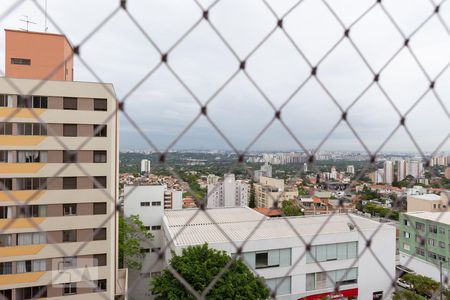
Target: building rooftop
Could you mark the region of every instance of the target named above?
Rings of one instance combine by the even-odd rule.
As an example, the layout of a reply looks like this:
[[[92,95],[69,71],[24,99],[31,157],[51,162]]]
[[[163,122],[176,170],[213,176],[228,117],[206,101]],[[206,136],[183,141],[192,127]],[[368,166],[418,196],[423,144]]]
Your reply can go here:
[[[441,197],[439,195],[433,194],[426,194],[422,195],[414,195],[410,197],[423,200],[432,201],[441,200]]]
[[[423,219],[450,225],[450,212],[427,212],[420,211],[416,212],[410,212],[404,214],[409,216]]]
[[[320,229],[320,234],[332,234],[350,231],[348,224],[354,221],[360,230],[373,230],[381,225],[377,222],[354,215],[350,217],[344,214],[337,214],[331,217],[327,215],[323,216],[293,217],[270,218],[262,215],[254,210],[247,207],[235,207],[233,208],[223,208],[207,209],[206,213],[197,209],[190,209],[166,211],[163,221],[171,238],[174,239],[174,244],[178,246],[183,246],[207,243],[227,243],[230,239],[236,242],[247,240],[251,234],[250,240],[262,240],[282,238],[297,238],[297,232],[304,237],[308,236],[313,237]],[[295,228],[295,232],[292,228],[291,224]],[[256,227],[258,227],[253,234],[252,233]],[[327,222],[325,226],[323,222]]]

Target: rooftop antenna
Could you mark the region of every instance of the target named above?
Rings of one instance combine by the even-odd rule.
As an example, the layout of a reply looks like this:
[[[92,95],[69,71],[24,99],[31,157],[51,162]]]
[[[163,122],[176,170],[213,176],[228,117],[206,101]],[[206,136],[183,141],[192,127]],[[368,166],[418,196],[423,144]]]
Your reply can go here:
[[[44,28],[45,32],[47,32],[48,28],[47,23],[47,0],[45,0],[45,30]]]
[[[29,31],[29,24],[37,24],[37,23],[30,21],[28,16],[26,15],[22,15],[27,19],[21,19],[19,20],[26,23],[26,29],[22,28],[19,29],[26,31]]]

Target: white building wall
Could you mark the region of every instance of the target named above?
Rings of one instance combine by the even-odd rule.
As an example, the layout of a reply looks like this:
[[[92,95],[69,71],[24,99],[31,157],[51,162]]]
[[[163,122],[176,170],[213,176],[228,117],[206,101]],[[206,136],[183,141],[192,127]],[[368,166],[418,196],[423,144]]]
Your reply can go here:
[[[358,288],[358,300],[372,299],[374,292],[383,291],[383,299],[390,299],[392,291],[391,278],[395,278],[395,256],[396,250],[395,227],[387,224],[380,224],[381,228],[372,239],[371,248],[373,252],[368,249],[364,250],[366,243],[366,239],[372,236],[377,228],[362,230],[363,236],[356,230],[345,232],[338,232],[334,234],[321,234],[316,237],[310,235],[301,237],[307,244],[314,238],[313,245],[333,244],[354,241],[358,241],[358,257],[351,259],[320,262],[321,267],[316,263],[306,263],[305,246],[298,237],[279,238],[250,240],[245,243],[243,252],[262,251],[276,249],[291,248],[291,265],[286,267],[279,267],[267,268],[252,270],[257,274],[267,279],[284,277],[292,267],[293,263],[299,263],[290,271],[291,281],[291,294],[277,296],[277,299],[286,300],[292,300],[311,295],[333,292],[333,288],[310,291],[306,291],[306,274],[318,272],[352,268],[357,267],[358,271],[357,283],[343,286],[343,290]],[[232,244],[228,243],[208,243],[209,247],[224,251],[231,255],[237,251]],[[171,245],[171,250],[180,255],[184,246]],[[171,238],[165,223],[163,228],[166,244]],[[166,264],[171,259],[170,251],[166,250]],[[239,248],[243,241],[234,241]],[[374,256],[378,257],[378,261]]]
[[[440,272],[439,268],[435,265],[426,261],[420,259],[416,257],[412,257],[404,252],[400,252],[400,264],[406,266],[410,269],[414,270],[417,273],[424,276],[429,277],[433,279],[438,282],[440,281]],[[448,278],[450,274],[444,267],[442,270],[443,278]]]

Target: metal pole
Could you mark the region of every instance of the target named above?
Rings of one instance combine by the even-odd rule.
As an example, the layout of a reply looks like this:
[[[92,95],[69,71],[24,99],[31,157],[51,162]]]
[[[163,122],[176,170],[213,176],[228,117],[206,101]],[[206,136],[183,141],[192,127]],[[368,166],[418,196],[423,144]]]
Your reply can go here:
[[[442,274],[442,262],[440,259],[439,263],[440,271],[440,300],[444,299],[443,298],[443,289]]]

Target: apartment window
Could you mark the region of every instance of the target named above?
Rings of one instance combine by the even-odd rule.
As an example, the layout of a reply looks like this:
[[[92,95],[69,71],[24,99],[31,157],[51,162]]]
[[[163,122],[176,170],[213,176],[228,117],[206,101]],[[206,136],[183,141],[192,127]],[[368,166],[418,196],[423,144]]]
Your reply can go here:
[[[428,239],[428,245],[433,246],[435,246],[435,240],[433,239]]]
[[[404,219],[404,224],[405,226],[409,226],[409,223],[407,219]]]
[[[0,178],[0,190],[12,190],[12,179],[10,178]]]
[[[97,111],[107,111],[107,99],[94,99],[94,110]]]
[[[93,240],[106,240],[106,228],[101,228],[99,229],[93,229]]]
[[[102,202],[104,203],[94,203],[93,208],[93,214],[95,215],[106,214],[106,210],[107,208],[106,203]]]
[[[63,109],[66,110],[77,110],[77,98],[69,97],[64,97],[63,100]]]
[[[10,234],[0,234],[0,247],[4,247],[11,246],[12,244],[12,235]]]
[[[162,249],[159,247],[155,248],[151,248],[151,252],[154,253],[158,252]]]
[[[0,95],[0,107],[12,107],[12,97],[11,95],[1,94]]]
[[[11,64],[20,65],[31,65],[31,59],[21,58],[11,58]]]
[[[431,259],[436,260],[437,259],[437,255],[434,253],[430,251],[428,251],[428,257]]]
[[[73,204],[63,204],[63,215],[66,216],[73,216],[77,214],[77,204],[75,203],[71,203]]]
[[[37,272],[46,271],[47,267],[46,261],[47,260],[44,259],[40,260],[36,260],[18,261],[16,264],[16,272],[18,273]]]
[[[161,206],[161,201],[154,201],[150,204],[152,204],[152,206]]]
[[[77,231],[75,230],[63,230],[63,242],[76,242],[77,240]]]
[[[149,253],[150,251],[150,249],[148,248],[141,248],[140,251],[140,253],[144,254],[145,253]]]
[[[17,178],[16,181],[16,189],[19,190],[42,190],[47,189],[47,178]]]
[[[416,222],[416,229],[422,231],[426,230],[425,229],[425,224],[418,222]]]
[[[73,282],[69,283],[65,283],[64,286],[64,295],[69,295],[76,294],[77,292],[76,282]]]
[[[94,158],[94,163],[106,163],[107,161],[107,151],[103,151],[103,150],[101,151],[94,151],[93,160]]]
[[[17,107],[22,108],[32,108],[32,100],[31,96],[26,96],[21,95],[17,96]]]
[[[445,234],[445,229],[441,227],[439,227],[439,234]]]
[[[21,233],[17,234],[17,245],[23,245],[42,244],[47,244],[46,233],[36,232],[38,233]]]
[[[17,151],[17,162],[20,163],[40,163],[38,162],[46,163],[48,160],[48,152],[46,151]]]
[[[404,244],[403,247],[404,250],[409,251],[410,251],[410,245],[408,244]]]
[[[22,135],[45,136],[47,135],[47,128],[45,124],[37,123],[17,123],[17,129],[18,135]]]
[[[9,290],[0,290],[0,299],[9,300],[13,299],[12,298],[12,289],[7,289]]]
[[[425,252],[423,248],[416,248],[416,254],[423,256],[425,256]]]
[[[269,289],[274,290],[278,285],[277,291],[277,295],[291,294],[291,278],[292,277],[288,276],[286,277],[282,277],[276,278],[266,279],[266,283],[269,288]]]
[[[77,124],[63,124],[63,136],[68,137],[76,137],[77,135]]]
[[[63,177],[63,189],[77,189],[77,178],[75,177]]]
[[[149,226],[144,226],[145,231],[146,230],[150,230],[152,228]]]
[[[94,262],[94,266],[98,267],[101,266],[106,266],[107,264],[107,255],[105,254],[94,254],[93,257]]]
[[[48,107],[48,97],[44,96],[33,96],[33,108],[38,108],[47,109]]]
[[[16,300],[34,299],[41,298],[46,298],[47,296],[47,286],[33,286],[35,287],[17,288],[16,291]]]
[[[96,283],[96,292],[103,292],[107,290],[107,280],[105,279],[100,279],[102,280],[97,280]]]
[[[443,249],[445,249],[445,242],[439,241],[439,247]]]
[[[12,162],[12,151],[2,150],[0,150],[0,163],[5,163]]]
[[[151,230],[161,230],[161,226],[159,225],[153,225],[155,226],[151,226]]]
[[[12,217],[12,207],[10,206],[0,206],[0,219],[7,219]]]
[[[106,137],[107,135],[107,125],[101,124],[95,124],[94,126],[93,124],[94,136],[97,137]]]
[[[0,275],[12,274],[12,263],[10,262],[3,262],[5,263],[0,263]]]
[[[150,202],[140,202],[140,206],[150,206]]]
[[[25,205],[23,206],[18,206],[16,212],[17,210],[17,218],[22,218],[41,217],[46,217],[47,215],[47,209],[46,205]]]
[[[77,161],[77,151],[65,150],[63,150],[63,163],[76,163]]]
[[[437,232],[437,226],[435,225],[429,225],[429,232],[432,233],[436,234]]]
[[[404,238],[409,239],[410,237],[410,233],[405,231],[403,232],[404,234]]]
[[[12,123],[4,122],[0,122],[0,135],[12,135]]]
[[[107,177],[105,176],[94,176],[93,188],[95,189],[98,188],[106,188],[107,182]]]
[[[441,255],[437,255],[438,260],[444,262],[446,262],[446,257],[445,257]]]
[[[60,269],[68,269],[75,268],[77,266],[77,262],[76,257],[70,256],[72,257],[66,257],[62,258],[61,262],[59,263],[62,265],[57,267]]]

